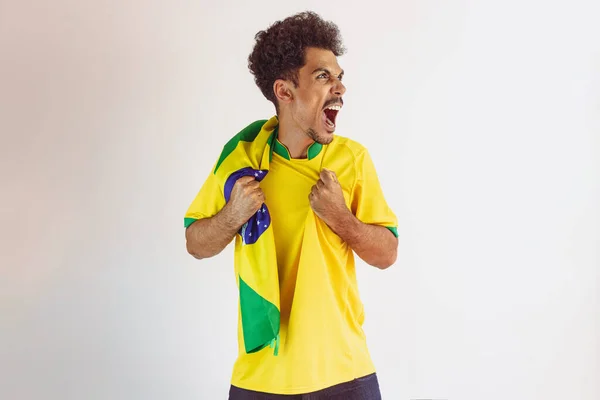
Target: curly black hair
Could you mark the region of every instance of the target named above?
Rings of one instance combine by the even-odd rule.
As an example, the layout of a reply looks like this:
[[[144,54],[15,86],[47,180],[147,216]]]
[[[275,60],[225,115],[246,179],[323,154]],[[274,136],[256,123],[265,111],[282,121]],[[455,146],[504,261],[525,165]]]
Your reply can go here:
[[[257,85],[265,97],[274,104],[278,112],[278,105],[273,90],[273,84],[278,79],[291,80],[297,88],[298,82],[298,71],[305,63],[305,50],[308,46],[332,51],[337,56],[343,55],[346,51],[342,43],[342,39],[338,28],[333,22],[325,21],[317,14],[311,11],[305,11],[276,22],[267,29],[259,31],[255,36],[256,43],[248,59],[248,67]]]

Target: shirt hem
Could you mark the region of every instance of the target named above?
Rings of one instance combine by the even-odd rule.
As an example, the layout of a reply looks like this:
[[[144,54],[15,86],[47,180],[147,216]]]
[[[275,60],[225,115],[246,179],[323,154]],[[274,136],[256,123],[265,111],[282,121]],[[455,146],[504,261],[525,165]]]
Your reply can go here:
[[[327,383],[323,385],[305,386],[296,387],[278,388],[268,387],[270,388],[247,386],[239,383],[234,380],[231,380],[231,385],[241,389],[255,391],[269,394],[284,395],[292,395],[307,394],[326,389],[336,385],[348,382],[377,372],[375,368],[361,373],[347,380],[338,381],[331,383]]]

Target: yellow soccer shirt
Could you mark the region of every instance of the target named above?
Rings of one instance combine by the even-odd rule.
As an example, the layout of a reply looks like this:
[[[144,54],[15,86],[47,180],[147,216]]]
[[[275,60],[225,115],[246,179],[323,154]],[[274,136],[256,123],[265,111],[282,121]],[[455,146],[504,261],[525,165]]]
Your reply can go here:
[[[375,372],[362,328],[364,312],[356,281],[354,255],[350,247],[311,211],[308,198],[311,188],[318,181],[321,168],[327,168],[335,172],[342,187],[347,206],[360,221],[385,226],[397,237],[397,219],[386,202],[372,161],[367,150],[355,141],[336,135],[329,145],[314,143],[309,147],[307,159],[292,159],[284,145],[276,140],[268,173],[261,183],[271,217],[276,249],[280,288],[280,347],[277,357],[269,346],[255,353],[248,354],[244,351],[241,318],[238,314],[238,357],[233,368],[231,384],[241,388],[277,394],[294,394],[311,392]],[[211,209],[202,210],[197,206],[185,215],[194,219],[213,216],[224,204],[224,200],[201,202],[201,196],[218,194],[219,190],[212,190],[209,177],[193,204],[213,204]],[[308,223],[316,224],[318,237],[310,243],[303,243],[304,228]],[[236,234],[235,253],[243,245]]]

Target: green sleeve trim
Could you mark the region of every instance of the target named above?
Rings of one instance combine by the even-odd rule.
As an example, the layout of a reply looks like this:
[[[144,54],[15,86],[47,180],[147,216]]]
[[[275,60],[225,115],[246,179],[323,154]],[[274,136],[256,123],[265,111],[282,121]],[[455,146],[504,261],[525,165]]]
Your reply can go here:
[[[262,126],[268,121],[266,120],[259,120],[252,123],[245,128],[228,141],[225,145],[213,172],[215,174],[222,163],[235,149],[240,141],[251,142],[254,140],[261,130]]]
[[[187,217],[185,218],[184,219],[184,227],[187,228],[194,222],[198,219],[193,218],[189,218]]]
[[[388,229],[393,233],[396,238],[398,238],[398,236],[397,227],[385,227]]]

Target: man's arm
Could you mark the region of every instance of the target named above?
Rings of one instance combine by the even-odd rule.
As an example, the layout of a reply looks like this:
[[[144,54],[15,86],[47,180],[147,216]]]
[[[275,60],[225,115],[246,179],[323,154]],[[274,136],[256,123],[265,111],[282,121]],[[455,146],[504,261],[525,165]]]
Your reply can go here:
[[[357,219],[348,208],[345,203],[341,187],[334,172],[324,169],[321,174],[317,184],[313,186],[309,198],[312,208],[319,217],[356,252],[358,256],[370,265],[383,269],[388,268],[396,261],[397,255],[398,240],[387,227],[366,224]]]
[[[388,228],[382,226],[366,224],[358,220],[348,209],[348,213],[342,213],[335,219],[331,221],[330,228],[348,244],[357,254],[362,259],[367,263],[381,269],[385,269],[394,264],[397,258],[397,254],[398,240]]]
[[[231,241],[242,225],[236,219],[231,212],[231,208],[226,205],[218,214],[210,218],[199,219],[190,225],[185,231],[187,252],[198,259],[210,258],[220,253]]]
[[[250,219],[264,203],[264,194],[259,186],[259,182],[252,177],[247,176],[238,179],[233,187],[230,200],[217,214],[212,217],[197,220],[185,230],[187,252],[198,259],[213,257],[221,252],[231,241],[242,225]]]

